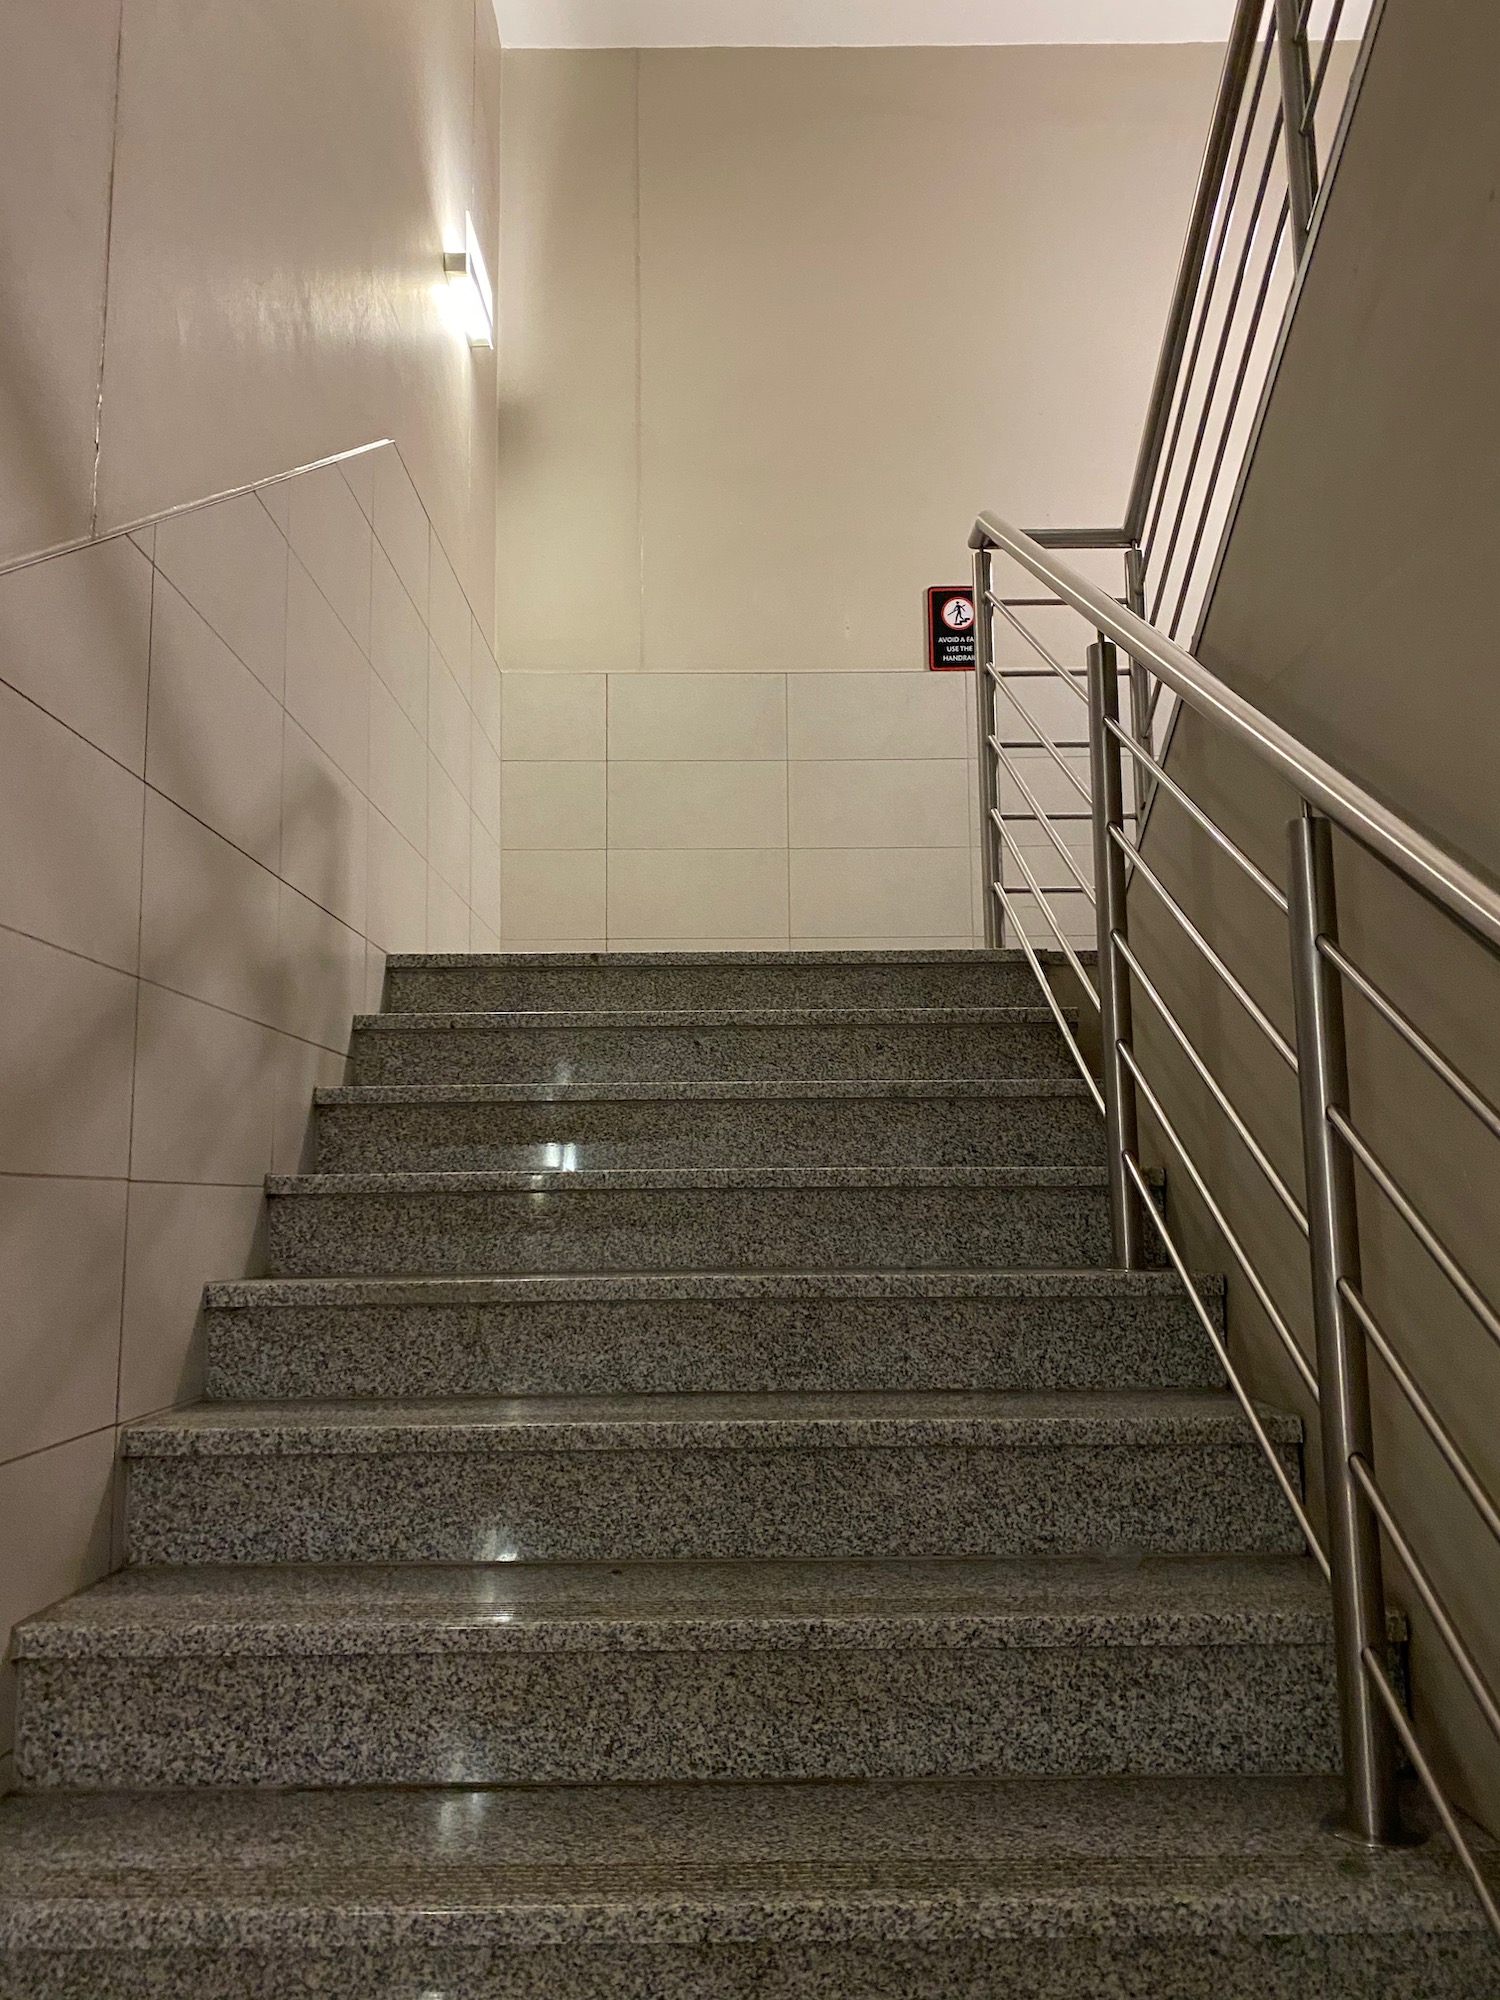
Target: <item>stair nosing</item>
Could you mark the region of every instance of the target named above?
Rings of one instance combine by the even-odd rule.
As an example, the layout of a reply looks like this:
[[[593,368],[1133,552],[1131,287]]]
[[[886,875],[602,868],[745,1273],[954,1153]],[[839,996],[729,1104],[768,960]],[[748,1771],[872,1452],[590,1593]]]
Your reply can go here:
[[[883,1079],[654,1081],[643,1083],[546,1083],[542,1082],[319,1086],[313,1094],[318,1107],[444,1104],[619,1103],[664,1101],[837,1102],[871,1099],[900,1101],[1090,1099],[1090,1088],[1081,1078],[1040,1076],[1002,1079]]]
[[[1055,1025],[1055,1016],[1046,1005],[982,1005],[978,1006],[779,1008],[666,1008],[574,1009],[520,1008],[359,1013],[352,1018],[354,1033],[405,1032],[409,1033],[547,1029],[702,1028],[732,1027],[798,1028]]]
[[[1029,1188],[1099,1190],[1108,1186],[1105,1168],[1081,1166],[819,1167],[797,1166],[749,1168],[707,1167],[689,1168],[492,1169],[439,1172],[422,1170],[336,1174],[267,1175],[266,1192],[275,1197],[405,1193],[482,1193],[725,1192],[812,1189],[842,1190],[913,1189],[1020,1189]]]

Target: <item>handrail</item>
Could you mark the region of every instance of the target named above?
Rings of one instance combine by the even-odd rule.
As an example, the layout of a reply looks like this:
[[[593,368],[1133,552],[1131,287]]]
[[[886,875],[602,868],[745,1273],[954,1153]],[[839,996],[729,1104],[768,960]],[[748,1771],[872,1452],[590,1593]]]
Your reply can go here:
[[[0,577],[51,559],[73,554],[145,530],[182,515],[249,495],[329,467],[341,465],[392,445],[393,439],[383,438],[274,474],[166,508],[99,531],[34,550],[28,553],[0,560]]]
[[[1242,696],[1180,646],[1061,561],[1037,539],[986,511],[978,516],[968,542],[971,550],[1001,550],[1048,584],[1078,612],[1204,716],[1273,767],[1324,814],[1489,943],[1500,948],[1500,890]]]

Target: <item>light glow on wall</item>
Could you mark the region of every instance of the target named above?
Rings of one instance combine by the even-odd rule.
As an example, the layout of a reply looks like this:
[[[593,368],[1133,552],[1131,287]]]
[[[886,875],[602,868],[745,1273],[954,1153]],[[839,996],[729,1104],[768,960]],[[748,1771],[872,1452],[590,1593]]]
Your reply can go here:
[[[445,252],[444,267],[448,282],[448,301],[453,322],[475,348],[494,348],[494,302],[493,289],[471,216],[466,212],[464,220],[465,242],[463,250]]]

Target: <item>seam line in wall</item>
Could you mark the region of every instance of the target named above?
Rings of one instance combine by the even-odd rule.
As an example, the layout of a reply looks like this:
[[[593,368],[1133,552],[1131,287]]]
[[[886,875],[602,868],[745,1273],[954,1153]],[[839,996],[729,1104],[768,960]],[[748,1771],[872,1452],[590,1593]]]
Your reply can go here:
[[[90,491],[90,538],[97,537],[102,443],[102,433],[114,204],[119,135],[124,29],[124,0],[119,0],[112,113],[111,150],[106,199],[106,218],[103,279],[101,293],[93,460]]]
[[[119,1427],[118,1421],[112,1420],[107,1423],[90,1428],[22,1453],[15,1454],[0,1461],[0,1469],[5,1469],[42,1456],[49,1452],[59,1450],[76,1443],[115,1432]]]
[[[146,816],[149,788],[142,779],[140,859],[137,890],[137,927],[136,966],[132,996],[132,1013],[130,1097],[127,1131],[125,1219],[121,1259],[119,1313],[116,1344],[115,1423],[119,1422],[123,1381],[124,1315],[128,1292],[131,1228],[130,1176],[133,1165],[134,1132],[140,1028],[141,962],[144,927],[144,894],[146,851]],[[153,561],[150,571],[150,590],[147,625],[147,664],[143,766],[149,756],[157,575]],[[124,1523],[122,1512],[123,1497],[117,1477],[110,1488],[110,1560],[123,1545]]]
[[[643,346],[644,335],[643,310],[641,86],[642,53],[638,48],[634,54],[634,203],[635,375],[636,501],[638,556],[638,664],[643,672],[646,666],[646,549],[644,513]]]

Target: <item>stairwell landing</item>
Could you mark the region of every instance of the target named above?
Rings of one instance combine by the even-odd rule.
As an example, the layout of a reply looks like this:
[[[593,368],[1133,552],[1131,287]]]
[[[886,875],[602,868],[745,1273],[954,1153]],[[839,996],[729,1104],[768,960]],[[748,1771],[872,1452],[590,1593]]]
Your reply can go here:
[[[1019,953],[404,957],[390,961],[385,1012],[354,1022],[349,1086],[317,1095],[315,1172],[268,1183],[270,1276],[209,1289],[207,1400],[129,1432],[126,1567],[18,1630],[17,1796],[0,1806],[0,1995],[563,2000],[1133,1996],[1500,1996],[1490,1938],[1443,1842],[1367,1856],[1326,1833],[1338,1757],[1327,1596],[1174,1276],[1112,1271],[1101,1126]],[[1299,1424],[1267,1411],[1269,1435],[1300,1478]]]

